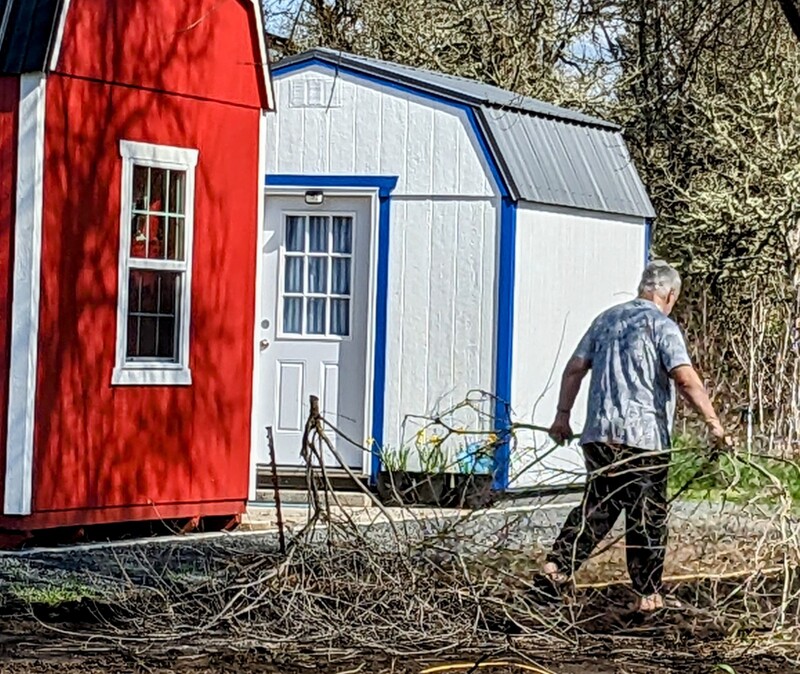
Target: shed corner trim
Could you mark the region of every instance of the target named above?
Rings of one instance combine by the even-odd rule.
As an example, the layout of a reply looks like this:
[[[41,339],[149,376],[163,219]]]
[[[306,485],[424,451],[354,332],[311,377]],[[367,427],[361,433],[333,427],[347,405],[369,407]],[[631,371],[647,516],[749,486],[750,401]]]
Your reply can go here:
[[[510,470],[510,440],[508,433],[512,422],[511,415],[514,320],[514,295],[516,260],[516,243],[517,203],[510,198],[502,198],[500,210],[500,225],[497,288],[495,367],[495,422],[500,441],[495,454],[495,464],[494,489],[502,491],[508,487]]]
[[[32,498],[34,434],[38,356],[39,310],[40,299],[46,99],[46,76],[42,73],[21,75],[20,90],[16,193],[16,214],[14,232],[14,259],[11,322],[11,350],[9,376],[8,420],[4,504],[4,515],[29,515],[32,511]]]

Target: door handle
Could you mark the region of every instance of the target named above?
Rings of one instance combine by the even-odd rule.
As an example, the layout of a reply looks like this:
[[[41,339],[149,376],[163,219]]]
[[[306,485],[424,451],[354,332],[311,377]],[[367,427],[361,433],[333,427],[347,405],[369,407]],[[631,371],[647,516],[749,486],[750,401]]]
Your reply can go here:
[[[262,351],[267,349],[269,347],[270,343],[267,339],[262,339],[260,342],[260,348]]]

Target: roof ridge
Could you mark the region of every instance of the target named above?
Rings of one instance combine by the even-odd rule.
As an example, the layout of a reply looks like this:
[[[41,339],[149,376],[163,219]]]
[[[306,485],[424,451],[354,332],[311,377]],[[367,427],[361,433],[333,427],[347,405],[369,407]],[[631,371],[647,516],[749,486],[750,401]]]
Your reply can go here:
[[[475,79],[395,62],[324,47],[316,47],[297,55],[288,57],[275,64],[275,69],[317,57],[335,64],[346,65],[357,70],[369,68],[388,78],[403,78],[419,87],[436,90],[440,94],[449,95],[470,105],[483,106],[517,111],[522,113],[585,126],[614,130],[621,129],[617,124],[573,109],[561,106]],[[448,80],[466,87],[475,87],[483,89],[484,96],[480,96],[477,92],[467,92],[463,90],[442,91]],[[438,87],[436,82],[419,80],[423,77],[440,80]],[[498,100],[502,95],[503,101]]]

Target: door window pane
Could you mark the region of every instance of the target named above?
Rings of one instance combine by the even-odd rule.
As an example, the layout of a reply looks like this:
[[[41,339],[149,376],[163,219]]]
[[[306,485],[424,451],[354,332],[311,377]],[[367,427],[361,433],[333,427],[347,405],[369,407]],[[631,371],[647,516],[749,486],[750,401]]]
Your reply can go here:
[[[333,253],[350,254],[352,251],[352,217],[346,217],[338,216],[333,218]]]
[[[331,299],[331,326],[330,330],[331,334],[339,336],[349,336],[350,332],[349,309],[350,304],[349,300],[343,299]]]
[[[309,252],[327,252],[328,248],[328,222],[329,218],[326,216],[311,216],[309,219]]]
[[[295,256],[287,256],[285,262],[285,272],[284,291],[287,293],[303,293],[303,287],[304,257]]]
[[[308,299],[307,334],[317,335],[321,335],[325,334],[326,322],[326,299]]]
[[[308,277],[308,292],[314,294],[325,294],[327,291],[327,257],[308,257],[309,270]]]
[[[333,258],[332,263],[332,293],[338,295],[350,295],[350,274],[351,258]]]
[[[289,335],[303,335],[349,337],[351,332],[350,316],[353,278],[353,252],[354,219],[348,215],[325,215],[316,213],[306,215],[284,214],[283,278],[281,282],[283,306],[283,333]]]
[[[286,251],[301,252],[304,250],[305,229],[304,224],[305,219],[301,216],[288,216],[286,220]]]
[[[284,325],[283,329],[285,333],[292,334],[302,334],[303,298],[286,298],[284,301]]]

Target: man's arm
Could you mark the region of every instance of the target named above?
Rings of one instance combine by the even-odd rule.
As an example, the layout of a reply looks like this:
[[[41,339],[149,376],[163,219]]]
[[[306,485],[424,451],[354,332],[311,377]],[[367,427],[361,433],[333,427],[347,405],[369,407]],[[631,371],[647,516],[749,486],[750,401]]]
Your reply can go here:
[[[590,369],[592,361],[579,356],[573,356],[567,364],[562,377],[557,413],[556,418],[550,430],[550,437],[560,445],[572,437],[572,430],[570,426],[570,419],[571,411],[580,388],[583,379]]]
[[[715,411],[700,377],[691,365],[683,365],[673,369],[670,374],[681,394],[703,418],[716,444],[727,442],[724,429]]]

